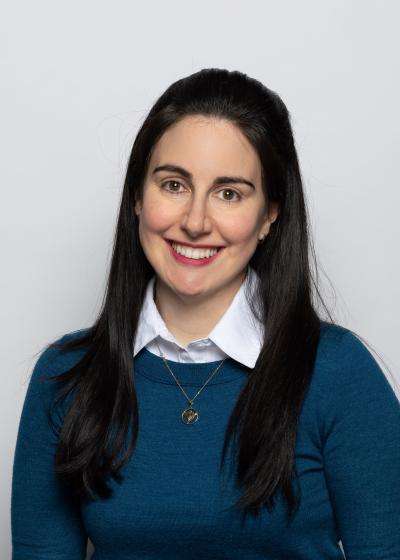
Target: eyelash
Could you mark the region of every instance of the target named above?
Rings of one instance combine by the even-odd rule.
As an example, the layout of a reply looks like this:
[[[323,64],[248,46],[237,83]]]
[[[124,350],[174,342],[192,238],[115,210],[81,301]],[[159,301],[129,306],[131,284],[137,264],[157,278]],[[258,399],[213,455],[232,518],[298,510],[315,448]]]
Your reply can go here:
[[[242,199],[242,195],[235,190],[230,188],[224,188],[217,192],[219,192],[230,191],[236,194],[239,198],[235,200],[221,200],[224,202],[231,203],[238,202]],[[167,189],[165,189],[165,185],[169,184],[170,183],[175,183],[179,185],[182,185],[182,183],[178,181],[174,180],[169,180],[162,183],[161,186],[163,188],[168,192],[173,195],[178,195],[178,196],[183,193],[179,192],[176,192],[170,191]]]

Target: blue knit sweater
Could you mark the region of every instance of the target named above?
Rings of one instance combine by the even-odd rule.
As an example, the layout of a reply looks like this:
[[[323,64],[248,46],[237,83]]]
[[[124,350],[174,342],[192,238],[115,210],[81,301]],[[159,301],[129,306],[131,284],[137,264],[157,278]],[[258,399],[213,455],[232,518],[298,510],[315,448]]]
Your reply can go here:
[[[42,353],[33,371],[21,416],[14,461],[12,496],[12,522],[13,560],[84,560],[88,537],[95,546],[94,560],[203,559],[338,560],[344,557],[337,541],[341,540],[347,560],[400,560],[400,404],[388,381],[370,352],[351,332],[342,327],[325,324],[322,330],[312,381],[303,404],[296,443],[296,462],[301,494],[300,507],[291,523],[287,526],[283,496],[279,497],[274,510],[269,513],[265,508],[257,519],[248,516],[242,526],[239,513],[227,510],[240,495],[233,479],[225,469],[225,487],[221,486],[218,469],[224,433],[229,415],[250,371],[230,357],[195,401],[199,416],[197,424],[184,425],[180,415],[187,402],[160,358],[143,347],[134,360],[140,419],[139,436],[134,454],[121,471],[123,483],[110,482],[115,492],[111,499],[77,505],[60,485],[53,471],[57,434],[49,425],[46,416],[56,385],[39,382],[42,375],[65,371],[82,355],[79,351],[62,355],[53,347]],[[219,362],[192,364],[169,361],[171,368],[190,397],[195,395]],[[234,457],[231,445],[228,461]]]

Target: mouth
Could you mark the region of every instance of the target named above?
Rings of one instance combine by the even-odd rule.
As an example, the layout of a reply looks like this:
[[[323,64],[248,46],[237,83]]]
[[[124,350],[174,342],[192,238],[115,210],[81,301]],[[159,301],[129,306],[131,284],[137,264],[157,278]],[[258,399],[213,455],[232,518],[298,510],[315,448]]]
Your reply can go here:
[[[169,245],[170,251],[173,257],[178,261],[182,263],[197,266],[208,264],[213,262],[219,255],[221,251],[225,247],[214,247],[215,253],[209,257],[197,258],[193,258],[185,256],[179,253],[174,249],[173,245],[174,241],[165,238],[166,243]]]

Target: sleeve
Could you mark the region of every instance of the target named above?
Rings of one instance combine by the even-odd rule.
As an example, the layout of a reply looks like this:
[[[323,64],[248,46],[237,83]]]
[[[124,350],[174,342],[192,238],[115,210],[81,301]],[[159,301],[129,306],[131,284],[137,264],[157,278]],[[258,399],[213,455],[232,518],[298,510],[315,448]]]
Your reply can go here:
[[[87,537],[81,517],[79,507],[70,494],[56,477],[54,463],[57,444],[57,435],[51,426],[47,415],[49,403],[55,391],[55,382],[42,380],[42,375],[54,375],[54,363],[57,351],[51,346],[41,354],[33,370],[26,394],[20,419],[13,464],[11,506],[12,560],[84,560],[86,556]]]
[[[339,343],[339,354],[332,378],[333,385],[326,391],[324,416],[326,420],[323,450],[323,457],[326,480],[340,537],[347,560],[400,560],[400,403],[390,383],[368,349],[351,331],[347,330]]]

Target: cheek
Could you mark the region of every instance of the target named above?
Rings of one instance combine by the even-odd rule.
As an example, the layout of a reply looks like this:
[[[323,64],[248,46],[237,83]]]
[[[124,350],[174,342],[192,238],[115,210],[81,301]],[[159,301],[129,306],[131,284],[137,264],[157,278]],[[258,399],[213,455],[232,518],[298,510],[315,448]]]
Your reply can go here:
[[[158,232],[162,231],[169,227],[176,222],[177,218],[176,212],[172,208],[165,204],[161,204],[155,197],[149,197],[145,201],[141,212],[140,221],[142,229]]]
[[[253,216],[236,216],[235,219],[224,220],[220,224],[220,231],[229,242],[239,244],[248,242],[257,234],[257,227]]]

